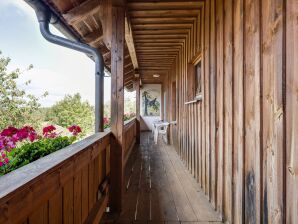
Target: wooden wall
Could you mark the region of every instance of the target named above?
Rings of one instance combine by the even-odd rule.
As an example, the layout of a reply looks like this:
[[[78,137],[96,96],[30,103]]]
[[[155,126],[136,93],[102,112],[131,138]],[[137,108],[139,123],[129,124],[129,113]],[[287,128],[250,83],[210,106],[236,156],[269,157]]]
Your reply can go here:
[[[223,214],[223,219],[233,223],[298,223],[298,115],[298,0],[206,0],[197,23],[191,28],[191,33],[185,41],[177,59],[171,70],[168,82],[170,88],[175,81],[177,85],[177,134],[178,144],[177,151],[216,209]],[[187,64],[198,51],[202,53],[203,77],[203,101],[187,104]],[[168,103],[174,97],[171,89],[168,89]],[[174,116],[168,113],[169,120]]]

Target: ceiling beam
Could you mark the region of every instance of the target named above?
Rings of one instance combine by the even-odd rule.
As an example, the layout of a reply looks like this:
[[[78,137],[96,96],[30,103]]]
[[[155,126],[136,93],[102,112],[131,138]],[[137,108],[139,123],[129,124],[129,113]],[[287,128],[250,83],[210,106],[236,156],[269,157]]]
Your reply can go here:
[[[130,10],[136,10],[134,9],[143,10],[162,9],[200,9],[204,4],[204,2],[202,0],[201,2],[195,1],[190,1],[184,2],[186,1],[174,2],[164,2],[160,1],[162,2],[131,2],[127,4]]]
[[[87,34],[83,36],[83,40],[88,44],[93,47],[97,47],[96,43],[103,40],[103,37],[101,29],[98,29],[94,31]]]
[[[178,17],[173,17],[155,18],[150,18],[138,17],[136,18],[131,18],[131,22],[133,25],[142,24],[152,24],[157,23],[155,24],[165,23],[169,24],[176,23],[184,23],[189,24],[194,22],[198,19],[194,17],[182,17],[176,18]]]
[[[133,36],[131,28],[131,25],[127,17],[125,17],[125,38],[128,49],[132,63],[134,67],[134,69],[138,69],[138,64],[137,57],[135,49]]]
[[[188,37],[188,35],[186,34],[142,34],[140,35],[135,35],[135,38],[138,39],[148,39],[152,38],[165,39],[184,39]]]
[[[174,30],[179,29],[191,29],[193,26],[193,24],[188,24],[181,23],[169,24],[163,23],[165,24],[159,24],[156,23],[152,24],[137,24],[133,26],[133,31],[138,30],[160,30],[165,29],[169,30],[170,29]]]
[[[137,39],[136,38],[135,43],[182,43],[186,41],[183,39],[159,39],[155,38],[157,39]]]
[[[129,12],[130,15],[135,18],[140,17],[161,17],[159,18],[166,17],[197,17],[199,14],[199,10],[193,9],[189,9],[185,10],[181,9],[174,10],[176,9],[173,9],[169,10],[136,10]]]
[[[88,0],[84,2],[73,8],[63,15],[64,18],[67,22],[68,23],[72,25],[82,20],[88,16],[90,16],[96,13],[100,8],[100,1],[96,0]]]
[[[189,34],[191,30],[189,29],[181,29],[175,30],[169,29],[171,30],[164,29],[158,30],[160,29],[154,29],[152,30],[136,30],[134,31],[134,35],[138,35],[151,34],[179,34],[177,35],[182,34]]]

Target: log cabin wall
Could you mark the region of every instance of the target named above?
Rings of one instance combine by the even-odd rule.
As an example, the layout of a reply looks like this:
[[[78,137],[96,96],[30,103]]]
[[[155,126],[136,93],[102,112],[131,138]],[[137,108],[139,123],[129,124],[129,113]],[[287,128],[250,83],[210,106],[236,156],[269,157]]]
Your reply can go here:
[[[172,126],[170,135],[173,143],[177,145],[177,151],[216,209],[223,215],[223,219],[232,223],[298,223],[298,197],[297,193],[298,185],[298,150],[297,146],[298,128],[297,112],[298,106],[298,66],[298,1],[294,0],[206,0],[199,16],[172,67],[167,82],[168,111],[166,119],[171,120],[177,117],[178,126]],[[203,100],[185,104],[189,100],[188,93],[189,73],[188,64],[197,53],[202,53],[202,96]],[[177,104],[177,110],[173,111],[173,98]],[[172,92],[176,88],[176,95]]]

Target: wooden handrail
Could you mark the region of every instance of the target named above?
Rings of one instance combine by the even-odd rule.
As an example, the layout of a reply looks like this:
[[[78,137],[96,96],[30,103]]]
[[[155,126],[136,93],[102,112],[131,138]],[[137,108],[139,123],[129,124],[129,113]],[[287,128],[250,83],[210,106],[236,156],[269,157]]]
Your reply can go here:
[[[124,144],[124,150],[125,148],[124,155],[124,166],[125,166],[131,152],[136,142],[136,118],[132,118],[124,123],[124,137],[125,135]]]
[[[0,223],[16,223],[30,220],[30,217],[38,215],[40,208],[43,206],[50,211],[51,202],[56,196],[57,192],[65,192],[67,195],[61,193],[59,201],[62,207],[60,212],[62,220],[76,218],[73,210],[77,207],[83,207],[83,201],[79,204],[75,204],[75,193],[83,198],[83,188],[87,190],[87,213],[85,218],[80,214],[81,221],[84,222],[95,205],[97,201],[97,194],[101,181],[108,175],[109,169],[109,158],[110,132],[97,133],[89,137],[31,163],[27,165],[0,177]],[[80,181],[80,185],[75,184],[78,178]],[[65,204],[66,197],[69,197],[69,201]],[[72,212],[72,215],[64,211],[66,210]],[[84,177],[88,178],[83,181]],[[50,219],[54,217],[47,217]]]
[[[124,121],[124,125],[125,127],[131,124],[132,123],[136,120],[136,117],[134,117],[126,121]]]

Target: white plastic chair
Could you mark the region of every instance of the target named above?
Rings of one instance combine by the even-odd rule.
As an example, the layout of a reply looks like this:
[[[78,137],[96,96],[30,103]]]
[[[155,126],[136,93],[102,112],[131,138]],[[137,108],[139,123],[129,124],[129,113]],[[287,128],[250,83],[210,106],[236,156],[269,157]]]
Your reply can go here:
[[[162,122],[164,123],[156,124],[155,123],[154,137],[154,141],[156,145],[158,140],[158,136],[159,134],[163,137],[165,137],[166,144],[168,144],[168,128],[170,123],[166,122]]]

